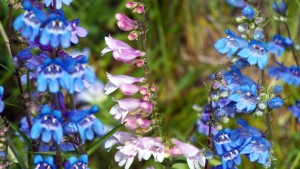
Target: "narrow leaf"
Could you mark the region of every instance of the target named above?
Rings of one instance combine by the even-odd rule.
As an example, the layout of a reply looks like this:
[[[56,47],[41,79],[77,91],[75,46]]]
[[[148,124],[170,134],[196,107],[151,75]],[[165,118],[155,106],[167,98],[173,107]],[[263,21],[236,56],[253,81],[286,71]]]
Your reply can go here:
[[[105,135],[93,143],[91,146],[87,147],[87,154],[90,156],[91,155],[98,149],[102,142],[109,138],[111,136],[120,129],[123,125],[124,124],[121,124],[117,126]]]
[[[0,67],[2,67],[6,70],[11,73],[15,72],[14,71],[13,69],[3,64],[0,64]]]
[[[11,139],[10,136],[7,136],[7,140],[8,144],[12,151],[18,162],[18,165],[20,165],[22,169],[28,169],[28,168],[24,162],[24,158],[22,158],[22,157],[19,152],[19,151],[14,144]]]
[[[19,127],[12,122],[8,120],[7,121],[9,124],[10,128],[11,128],[20,135],[23,140],[30,150],[32,150],[32,145],[30,140],[19,128]]]

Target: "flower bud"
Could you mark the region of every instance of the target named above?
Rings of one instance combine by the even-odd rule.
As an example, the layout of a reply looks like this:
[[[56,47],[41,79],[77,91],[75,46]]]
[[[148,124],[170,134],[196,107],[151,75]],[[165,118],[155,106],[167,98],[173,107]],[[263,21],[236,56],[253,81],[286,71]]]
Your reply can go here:
[[[281,85],[276,85],[272,90],[272,92],[276,95],[278,95],[282,92],[283,88]]]
[[[125,6],[127,7],[125,8],[132,9],[133,9],[137,7],[138,6],[138,2],[127,2]]]
[[[244,21],[244,17],[236,17],[236,22],[241,23]]]
[[[216,73],[216,77],[219,78],[223,78],[223,72],[221,71],[217,71]]]
[[[156,85],[152,85],[151,89],[149,89],[153,92],[157,91],[156,90]]]
[[[252,8],[249,4],[248,6],[244,7],[242,11],[242,13],[246,18],[250,20],[254,19],[255,15],[255,10],[253,8],[253,6]]]
[[[273,109],[277,109],[281,107],[282,107],[283,103],[284,103],[282,99],[278,97],[273,97],[275,98],[271,98],[268,102],[268,106]]]
[[[264,19],[262,17],[259,17],[255,18],[255,23],[256,25],[260,25],[263,24]]]
[[[145,10],[144,5],[140,5],[133,11],[139,14],[141,14],[145,12]]]
[[[150,102],[144,101],[143,101],[140,106],[141,109],[146,112],[151,112],[153,108],[153,106]]]
[[[143,96],[144,95],[148,93],[148,91],[147,87],[140,87],[140,92]]]
[[[262,28],[256,28],[253,34],[253,37],[255,40],[262,41],[265,37],[263,33],[263,32]]]
[[[220,88],[220,82],[216,80],[214,80],[212,84],[213,91],[214,90],[216,90]]]
[[[211,151],[207,151],[205,154],[205,156],[208,160],[212,159],[214,155]]]
[[[181,154],[182,156],[182,153],[179,148],[174,146],[174,147],[171,148],[169,152],[170,152],[170,155],[174,158],[176,158],[180,156]]]
[[[221,98],[225,98],[229,96],[229,92],[228,89],[223,89],[219,91],[219,95]]]
[[[136,40],[137,39],[139,35],[137,31],[131,31],[128,35],[128,39],[131,41]]]
[[[139,67],[139,68],[144,66],[144,60],[139,60],[136,62],[136,66]]]
[[[219,96],[218,92],[212,92],[209,97],[211,97],[209,98],[216,102],[217,101],[219,100]]]
[[[262,101],[258,104],[258,108],[261,110],[265,110],[267,107],[267,102],[266,101]]]
[[[144,95],[143,100],[148,101],[150,98],[150,94],[148,93]]]
[[[220,123],[216,123],[215,125],[215,129],[218,130],[222,130],[223,127],[222,126]]]
[[[229,122],[229,118],[225,117],[223,117],[219,120],[224,123],[225,123],[225,124]]]
[[[262,116],[264,112],[260,110],[257,110],[253,113],[257,116]]]

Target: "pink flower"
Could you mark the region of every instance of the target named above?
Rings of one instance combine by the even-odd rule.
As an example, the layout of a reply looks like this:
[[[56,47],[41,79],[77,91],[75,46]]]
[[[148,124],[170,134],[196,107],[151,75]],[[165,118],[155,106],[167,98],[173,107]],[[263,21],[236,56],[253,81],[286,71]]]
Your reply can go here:
[[[117,24],[119,28],[120,29],[124,31],[130,31],[138,28],[137,21],[133,20],[129,18],[125,15],[120,13],[117,13],[115,16],[115,17],[117,20],[118,21]]]
[[[138,92],[139,91],[139,87],[132,84],[134,83],[143,82],[145,78],[141,77],[137,78],[129,76],[123,75],[112,75],[108,73],[107,72],[107,77],[109,81],[104,88],[105,92],[106,96],[107,95],[113,92],[117,89],[120,88],[121,92],[126,95],[132,95]]]
[[[145,54],[145,53],[135,49],[131,47],[127,44],[121,41],[114,39],[113,38],[109,36],[110,37],[105,37],[105,39],[107,47],[101,51],[102,56],[103,55],[108,52],[112,51],[113,52],[113,56],[116,60],[121,61],[125,63],[130,64],[135,63],[135,59],[138,57],[144,56]]]
[[[140,109],[141,100],[139,99],[129,98],[125,98],[127,99],[117,100],[118,104],[117,104],[111,108],[110,113],[116,120],[120,120],[122,124],[124,121],[124,120],[128,113],[138,109],[139,107]]]
[[[125,8],[131,9],[135,9],[133,8],[137,7],[138,3],[136,2],[127,2],[125,6],[127,7]]]
[[[187,161],[187,163],[190,169],[198,169],[202,168],[200,166],[204,167],[205,165],[205,158],[202,154],[203,150],[200,150],[194,146],[186,143],[180,142],[180,141],[176,139],[171,139],[172,143],[181,151],[182,155],[186,157]]]
[[[145,12],[144,5],[138,5],[140,6],[136,7],[135,11],[139,14],[141,14]]]
[[[132,134],[125,132],[117,132],[113,134],[105,143],[104,147],[110,149],[116,144],[118,143],[120,144],[124,144],[129,141],[135,140],[136,139]]]
[[[142,118],[141,115],[137,114],[135,115],[128,115],[125,119],[124,121],[126,122],[125,125],[125,127],[129,129],[134,131],[136,129],[140,128],[145,129],[151,127],[152,123],[152,121]]]

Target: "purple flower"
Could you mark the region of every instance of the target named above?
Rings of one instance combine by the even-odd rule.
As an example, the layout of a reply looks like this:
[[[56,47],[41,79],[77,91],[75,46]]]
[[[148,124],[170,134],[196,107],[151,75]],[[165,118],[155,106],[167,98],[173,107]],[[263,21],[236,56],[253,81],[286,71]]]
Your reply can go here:
[[[86,29],[82,27],[78,26],[80,21],[78,20],[80,19],[75,19],[71,21],[70,22],[68,26],[68,28],[71,32],[71,37],[70,41],[75,44],[79,43],[78,42],[78,37],[86,37],[88,33]]]
[[[136,58],[139,57],[144,56],[145,54],[145,53],[135,49],[131,47],[127,44],[121,41],[114,39],[113,38],[109,36],[110,37],[105,37],[105,39],[107,47],[101,51],[102,56],[103,55],[108,52],[112,51],[113,52],[113,56],[116,60],[121,61],[125,63],[130,64],[134,63]]]
[[[60,144],[63,138],[63,133],[62,124],[61,126],[62,119],[61,112],[58,110],[54,110],[52,111],[48,105],[44,105],[41,109],[41,111],[39,115],[36,119],[33,125],[31,130],[30,135],[31,138],[36,140],[37,139],[42,135],[42,136],[41,140],[46,143],[50,142],[52,138],[58,143],[56,144]]]
[[[55,3],[56,9],[58,9],[62,8],[62,3],[67,4],[65,5],[70,5],[70,3],[74,0],[56,0],[56,5]],[[48,7],[51,6],[49,5],[54,6],[54,0],[45,0],[44,2],[47,8]]]
[[[204,150],[200,150],[194,146],[186,143],[181,142],[178,140],[173,138],[172,140],[171,140],[173,144],[177,147],[178,147],[182,154],[182,155],[186,157],[187,161],[187,163],[190,169],[196,169],[200,168],[200,166],[204,167],[205,166],[205,162],[206,158],[203,155]]]
[[[112,75],[108,73],[107,72],[107,77],[109,81],[104,88],[106,96],[107,95],[113,92],[117,89],[118,89],[119,87],[123,94],[128,95],[132,95],[138,92],[139,91],[139,87],[132,84],[134,83],[138,83],[143,82],[145,78],[141,77],[136,78],[134,77],[123,75]]]
[[[132,131],[137,131],[141,129],[146,132],[147,131],[151,130],[152,121],[150,120],[148,120],[144,118],[139,114],[135,114],[137,115],[127,115],[125,119],[124,118],[125,126],[125,127],[131,130]]]
[[[115,17],[117,20],[118,21],[117,24],[120,29],[124,31],[130,31],[134,29],[137,29],[138,25],[137,26],[137,21],[133,20],[129,18],[125,15],[121,13],[117,13],[115,16]]]
[[[55,48],[59,46],[59,45],[63,48],[67,48],[70,46],[70,42],[71,34],[69,29],[68,28],[68,23],[64,17],[62,12],[62,14],[60,15],[56,14],[52,14],[47,22],[47,24],[43,30],[42,31],[40,39],[40,43],[45,46],[47,45],[51,45],[51,47]]]

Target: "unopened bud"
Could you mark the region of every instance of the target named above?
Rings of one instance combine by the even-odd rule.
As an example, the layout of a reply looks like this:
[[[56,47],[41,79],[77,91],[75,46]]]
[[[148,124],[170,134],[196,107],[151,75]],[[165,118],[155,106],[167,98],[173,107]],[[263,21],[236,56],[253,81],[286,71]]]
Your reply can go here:
[[[137,14],[141,14],[145,12],[145,10],[144,5],[140,5],[136,8],[135,8],[134,12],[139,13]]]
[[[239,24],[237,28],[238,30],[238,31],[242,33],[246,32],[248,28],[248,24],[240,24],[240,26]]]
[[[257,116],[262,116],[263,115],[263,111],[259,110],[257,110],[253,113]]]
[[[236,22],[241,23],[245,20],[245,18],[240,16],[241,17],[236,17]]]
[[[225,123],[225,124],[229,122],[229,118],[225,117],[224,117],[219,120],[224,123]]]
[[[205,154],[206,159],[210,160],[211,159],[212,159],[214,155],[211,151],[207,151]]]
[[[131,41],[136,40],[138,38],[138,34],[139,35],[137,31],[131,31],[128,35],[128,39]]]
[[[212,88],[215,90],[219,89],[220,87],[220,82],[219,82],[216,80],[214,80],[212,84]]]
[[[149,89],[153,92],[157,91],[156,90],[156,85],[152,85],[151,89]]]
[[[266,101],[262,101],[258,104],[258,108],[261,110],[265,110],[267,107],[267,102]]]
[[[139,60],[136,62],[136,66],[139,67],[139,68],[144,66],[144,60]]]
[[[141,87],[140,89],[140,93],[143,95],[147,94],[148,93],[148,89],[145,87]]]
[[[133,9],[137,7],[138,5],[138,3],[136,2],[127,2],[125,6],[127,7],[125,8],[132,9]]]
[[[144,95],[143,100],[148,101],[150,98],[150,94],[148,93]]]

